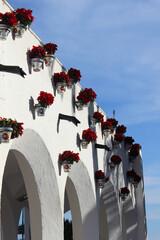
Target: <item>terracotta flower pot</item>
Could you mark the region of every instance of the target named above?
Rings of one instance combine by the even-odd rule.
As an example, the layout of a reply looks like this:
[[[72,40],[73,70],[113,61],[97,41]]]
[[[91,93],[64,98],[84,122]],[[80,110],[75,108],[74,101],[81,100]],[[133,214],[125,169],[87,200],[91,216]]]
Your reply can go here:
[[[0,127],[0,142],[3,143],[8,143],[10,141],[13,129],[9,127]]]

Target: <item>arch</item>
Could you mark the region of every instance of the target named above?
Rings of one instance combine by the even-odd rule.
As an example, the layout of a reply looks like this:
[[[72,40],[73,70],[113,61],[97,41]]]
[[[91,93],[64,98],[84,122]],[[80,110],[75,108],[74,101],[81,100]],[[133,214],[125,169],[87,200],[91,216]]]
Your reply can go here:
[[[123,240],[131,240],[138,239],[137,236],[137,223],[136,210],[134,206],[133,205],[131,197],[127,197],[123,204],[122,209],[122,232]]]
[[[118,200],[113,186],[111,182],[109,180],[105,185],[103,190],[102,190],[100,202],[100,214],[99,219],[100,217],[99,223],[100,221],[100,240],[120,240],[122,239],[121,222],[119,207]]]
[[[95,195],[93,190],[92,185],[87,169],[82,161],[79,161],[79,163],[73,165],[71,171],[68,175],[66,183],[66,190],[72,215],[73,237],[74,240],[95,240],[99,239],[98,221]]]
[[[31,238],[35,240],[39,240],[48,239],[54,238],[62,240],[63,238],[63,234],[61,230],[63,226],[62,219],[62,215],[60,202],[59,195],[58,184],[57,186],[56,176],[51,157],[41,137],[33,130],[29,129],[25,129],[24,133],[22,137],[13,141],[8,155],[7,162],[9,164],[15,159],[17,162],[21,172],[22,173],[27,194],[30,212],[31,234]],[[54,220],[56,215],[56,221]],[[53,204],[50,203],[53,202]]]

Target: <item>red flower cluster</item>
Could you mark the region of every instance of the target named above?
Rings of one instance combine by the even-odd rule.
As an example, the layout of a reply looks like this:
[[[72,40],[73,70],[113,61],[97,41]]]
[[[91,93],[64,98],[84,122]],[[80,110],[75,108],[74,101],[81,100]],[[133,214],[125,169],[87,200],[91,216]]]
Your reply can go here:
[[[79,157],[79,153],[75,153],[72,151],[65,151],[61,154],[60,155],[60,160],[63,161],[67,161],[71,163],[69,164],[74,164],[72,163],[77,162],[78,163],[80,159]]]
[[[83,130],[82,137],[82,138],[87,140],[89,142],[87,143],[95,141],[97,138],[97,134],[89,128],[87,130]]]
[[[0,21],[1,19],[0,23],[5,24],[9,27],[12,28],[10,27],[15,27],[17,24],[17,19],[14,12],[7,12],[4,14],[0,13]]]
[[[111,118],[107,118],[107,121],[111,123],[112,125],[112,127],[116,127],[118,123],[119,122],[115,120],[117,119]]]
[[[127,177],[133,177],[134,178],[134,182],[139,183],[141,181],[141,177],[132,169],[133,170],[127,171]]]
[[[104,173],[102,170],[99,170],[95,172],[95,176],[96,180],[100,179],[104,179],[105,178],[105,174]]]
[[[54,73],[54,78],[55,84],[60,82],[68,84],[69,82],[69,78],[68,74],[67,74],[63,72],[59,72],[61,73]]]
[[[116,133],[120,133],[124,134],[125,133],[127,128],[123,125],[119,125],[118,127],[117,125],[116,132]]]
[[[80,91],[79,96],[78,94],[77,99],[82,101],[84,104],[90,102],[94,102],[94,98],[95,100],[97,96],[95,92],[90,88],[88,89],[89,88],[85,88],[85,89]]]
[[[34,19],[34,17],[32,15],[32,10],[29,9],[27,10],[23,8],[19,9],[18,9],[14,11],[16,17],[18,22],[26,26],[30,26]]]
[[[80,70],[75,69],[71,68],[68,70],[68,73],[70,80],[71,78],[75,80],[74,81],[75,83],[80,82],[82,76],[81,75]]]
[[[48,43],[43,46],[43,47],[45,50],[47,54],[54,54],[57,49],[57,45],[52,43]]]
[[[111,158],[111,162],[113,162],[115,164],[120,164],[122,161],[121,157],[117,155],[113,155]]]
[[[121,134],[123,133],[115,133],[114,138],[114,140],[118,142],[122,142],[124,138],[125,137]]]
[[[18,136],[23,134],[23,126],[22,128],[23,123],[20,123],[15,120],[12,120],[10,117],[9,119],[5,118],[0,118],[0,127],[9,127],[13,129],[13,131],[11,137],[12,139],[20,137]]]
[[[29,54],[31,59],[34,58],[38,58],[43,59],[46,53],[46,51],[40,46],[33,46],[32,50],[29,51]]]
[[[127,145],[128,142],[128,144],[132,144],[134,141],[135,140],[131,137],[126,136],[125,138],[124,136],[124,141]]]
[[[107,121],[103,122],[102,123],[102,130],[108,129],[112,129],[112,123]]]
[[[47,93],[47,92],[42,91],[41,90],[40,95],[37,99],[39,103],[42,107],[46,107],[53,104],[54,98],[54,97],[51,93]]]
[[[130,192],[130,191],[127,187],[123,187],[122,189],[121,187],[121,194],[127,194],[127,196]]]
[[[139,155],[139,151],[141,148],[142,147],[138,144],[133,144],[129,153],[129,156],[136,157]]]
[[[94,118],[98,121],[96,122],[101,122],[102,124],[104,116],[105,115],[103,115],[99,112],[94,112],[93,117]]]

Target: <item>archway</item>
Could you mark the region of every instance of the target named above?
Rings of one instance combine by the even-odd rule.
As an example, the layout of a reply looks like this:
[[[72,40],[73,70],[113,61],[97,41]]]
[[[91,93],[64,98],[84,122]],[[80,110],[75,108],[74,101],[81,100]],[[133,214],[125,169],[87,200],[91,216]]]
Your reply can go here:
[[[98,221],[96,204],[96,200],[91,181],[87,170],[83,162],[79,160],[79,163],[72,166],[72,170],[71,171],[68,175],[66,183],[66,192],[72,216],[73,236],[73,240],[95,240],[99,239]]]
[[[43,141],[39,135],[34,131],[30,129],[26,129],[22,137],[13,142],[7,160],[5,171],[9,172],[9,168],[13,176],[13,172],[10,164],[17,161],[17,165],[19,168],[18,172],[23,176],[23,184],[21,179],[21,189],[20,187],[11,193],[14,199],[8,206],[13,216],[11,221],[14,223],[13,232],[17,231],[17,226],[20,213],[21,207],[19,207],[19,211],[16,211],[16,216],[14,212],[14,207],[12,206],[12,202],[17,202],[18,196],[21,197],[27,195],[30,212],[30,217],[31,239],[40,240],[54,238],[62,240],[63,238],[63,234],[61,230],[63,228],[61,207],[60,203],[59,194],[57,183],[56,176],[51,158],[49,153]],[[2,216],[2,221],[3,231],[4,233],[4,227],[3,218]],[[9,187],[12,191],[11,185],[8,183]],[[3,178],[5,179],[5,173]],[[9,190],[7,194],[10,194]],[[4,207],[3,203],[1,207]],[[54,220],[56,215],[56,221]],[[4,223],[8,225],[8,222]],[[3,187],[5,184],[4,180]],[[8,240],[9,238],[3,239]]]

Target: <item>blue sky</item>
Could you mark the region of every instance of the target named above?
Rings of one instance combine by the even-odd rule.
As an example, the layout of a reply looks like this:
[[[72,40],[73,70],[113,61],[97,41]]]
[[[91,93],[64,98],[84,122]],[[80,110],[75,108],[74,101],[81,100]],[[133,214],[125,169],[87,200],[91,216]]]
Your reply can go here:
[[[92,87],[98,95],[97,102],[106,113],[108,117],[112,117],[112,110],[116,109],[116,117],[119,123],[127,126],[127,135],[133,137],[135,141],[141,144],[142,148],[145,182],[146,207],[147,213],[148,239],[159,240],[160,230],[160,167],[159,154],[160,112],[160,5],[160,0],[64,0],[13,0],[15,1],[8,0],[14,9],[23,7],[32,9],[35,20],[31,27],[44,43],[52,42],[58,44],[58,50],[55,55],[68,70],[71,67],[80,69],[82,74],[82,79],[81,83],[82,87]]]

